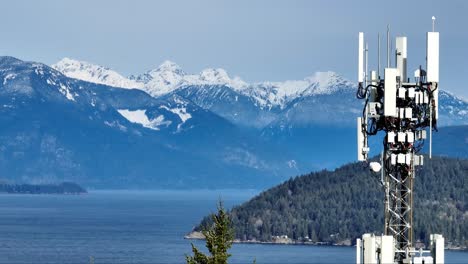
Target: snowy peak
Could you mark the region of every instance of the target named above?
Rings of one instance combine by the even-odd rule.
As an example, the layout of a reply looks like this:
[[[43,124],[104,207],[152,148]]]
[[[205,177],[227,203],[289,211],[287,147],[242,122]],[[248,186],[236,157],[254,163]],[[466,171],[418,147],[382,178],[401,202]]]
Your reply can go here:
[[[234,90],[239,91],[245,89],[249,84],[241,80],[239,77],[231,78],[225,70],[220,68],[215,69],[209,68],[204,70],[198,74],[184,76],[182,83],[180,85],[181,87],[186,86],[228,86]]]
[[[177,64],[171,61],[167,60],[161,64],[154,70],[150,71],[150,73],[167,72],[171,72],[175,74],[181,75],[185,75],[185,74],[181,67]]]
[[[139,76],[130,78],[134,80],[145,84],[143,90],[155,97],[161,96],[167,94],[184,86],[224,85],[228,86],[236,90],[243,89],[249,85],[237,77],[232,79],[229,76],[225,70],[220,68],[214,69],[209,68],[204,70],[198,74],[186,74],[180,66],[170,61],[165,61],[160,66],[153,70],[151,70]]]
[[[231,80],[225,70],[220,68],[216,69],[209,68],[202,71],[199,76],[199,80],[202,81],[209,83],[218,83],[222,82],[227,83],[231,81]]]
[[[308,89],[311,94],[330,94],[336,92],[340,89],[347,89],[347,90],[355,88],[355,84],[346,79],[340,75],[331,71],[326,72],[317,72],[313,75],[305,79],[310,85]]]
[[[305,79],[312,83],[320,83],[326,85],[332,85],[336,83],[339,83],[346,80],[343,77],[335,72],[331,71],[328,71],[324,72],[317,72],[315,73],[311,76]]]
[[[68,77],[82,80],[95,83],[107,85],[115,87],[132,89],[133,88],[142,88],[144,84],[129,79],[110,69],[102,66],[82,61],[74,60],[69,58],[65,58],[51,66],[55,69],[61,72]]]
[[[185,73],[180,66],[170,61],[164,61],[160,66],[141,75],[133,78],[137,81],[144,83],[144,90],[152,96],[157,97],[169,93],[179,87],[183,80],[185,75]]]
[[[254,98],[261,107],[269,107],[267,108],[277,107],[284,108],[288,103],[301,96],[310,96],[330,94],[343,90],[348,90],[356,88],[354,84],[335,72],[327,71],[329,72],[317,72],[303,80],[291,80],[280,82],[264,82],[252,84],[242,93],[253,98]]]
[[[186,74],[185,73],[180,66],[173,62],[168,60],[166,60],[156,68],[146,72],[144,74],[137,76],[133,76],[129,78],[134,79],[135,79],[146,84],[147,83],[151,81],[152,79],[160,77],[161,75],[170,76],[183,76]]]
[[[169,83],[171,80],[171,75],[173,79],[174,78],[180,78],[177,76],[184,76],[185,72],[182,70],[180,66],[173,62],[168,60],[166,60],[160,65],[156,68],[152,70],[146,72],[140,75],[136,76],[130,76],[130,79],[146,84],[153,80],[153,79],[157,79],[163,77],[168,80]]]
[[[241,90],[247,87],[249,85],[238,77],[231,78],[225,70],[220,68],[214,69],[210,68],[203,70],[198,76],[197,80],[194,80],[193,84],[204,85],[225,85],[230,87],[236,90]]]

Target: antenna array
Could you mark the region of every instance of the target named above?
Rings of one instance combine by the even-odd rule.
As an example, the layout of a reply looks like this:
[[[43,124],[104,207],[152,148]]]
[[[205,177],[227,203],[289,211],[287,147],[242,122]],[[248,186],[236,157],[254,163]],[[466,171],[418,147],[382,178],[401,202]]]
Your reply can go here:
[[[443,237],[439,235],[431,235],[434,247],[432,251],[416,250],[414,245],[413,230],[413,190],[416,166],[422,166],[424,162],[424,156],[419,154],[427,137],[427,131],[429,127],[430,149],[429,158],[432,154],[432,130],[437,130],[438,109],[439,63],[439,32],[427,32],[426,51],[426,67],[425,71],[421,66],[414,72],[414,79],[412,83],[407,75],[407,38],[403,36],[395,38],[395,51],[391,49],[390,30],[387,26],[387,66],[384,70],[384,78],[380,78],[380,36],[379,41],[378,71],[367,72],[368,49],[364,39],[364,33],[359,32],[358,69],[358,81],[357,98],[365,100],[362,117],[357,117],[357,157],[359,161],[367,161],[369,153],[368,138],[381,131],[385,134],[381,164],[371,163],[371,170],[382,173],[381,182],[385,194],[384,209],[384,235],[378,236],[367,234],[357,241],[357,263],[427,263],[431,262],[438,263],[443,263]],[[391,55],[394,51],[395,65],[391,68]],[[422,255],[428,252],[433,252],[432,256],[428,257]]]

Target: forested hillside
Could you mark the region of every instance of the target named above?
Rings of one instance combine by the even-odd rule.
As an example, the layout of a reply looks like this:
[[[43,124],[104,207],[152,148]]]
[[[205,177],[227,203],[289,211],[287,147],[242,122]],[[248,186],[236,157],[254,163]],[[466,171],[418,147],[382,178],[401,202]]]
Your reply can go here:
[[[230,212],[235,230],[236,238],[243,240],[272,241],[274,236],[286,235],[296,242],[354,243],[356,238],[367,232],[374,232],[378,234],[383,233],[383,192],[379,184],[380,174],[374,174],[362,163],[353,163],[339,168],[333,171],[321,171],[293,178],[260,194],[244,204],[234,208]],[[441,233],[452,246],[468,246],[468,165],[468,160],[435,157],[431,161],[426,157],[426,164],[418,169],[415,181],[415,207],[414,224],[415,238],[427,243],[430,233]],[[209,220],[205,218],[202,222],[202,227]]]

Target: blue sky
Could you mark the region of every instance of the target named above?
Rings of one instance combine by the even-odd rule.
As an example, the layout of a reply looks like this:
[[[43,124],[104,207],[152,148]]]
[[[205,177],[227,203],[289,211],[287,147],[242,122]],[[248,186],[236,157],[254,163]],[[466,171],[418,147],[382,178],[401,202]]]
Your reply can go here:
[[[437,16],[436,30],[441,32],[441,87],[468,99],[468,89],[463,78],[468,75],[466,60],[468,56],[468,19],[464,18],[468,10],[468,1],[341,1],[335,0],[313,1],[219,1],[145,1],[91,0],[69,1],[31,1],[2,1],[2,14],[0,18],[0,54],[52,64],[64,56],[93,62],[110,67],[126,75],[139,73],[154,68],[166,59],[176,62],[186,71],[196,73],[207,67],[221,67],[247,81],[301,79],[317,71],[333,70],[352,80],[356,80],[357,32],[364,31],[369,39],[371,67],[376,67],[377,33],[385,34],[386,25],[390,23],[392,35],[406,35],[408,39],[409,75],[420,64],[425,64],[425,32],[431,30],[431,15]]]

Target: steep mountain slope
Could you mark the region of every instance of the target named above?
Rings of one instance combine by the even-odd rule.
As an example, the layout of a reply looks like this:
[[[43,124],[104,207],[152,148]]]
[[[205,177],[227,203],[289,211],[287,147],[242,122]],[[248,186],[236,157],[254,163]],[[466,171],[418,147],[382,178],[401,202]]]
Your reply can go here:
[[[225,118],[235,124],[245,128],[260,129],[277,118],[280,112],[280,108],[269,109],[265,109],[258,107],[257,101],[250,97],[236,91],[226,85],[206,85],[202,86],[184,86],[171,93],[189,99],[201,107],[209,110]]]
[[[439,93],[439,121],[442,126],[452,125],[467,125],[468,115],[468,102],[456,96],[449,92],[441,90]]]
[[[114,107],[130,121],[135,118],[135,123],[139,121],[138,114],[143,115],[146,123],[142,122],[142,126],[157,131],[159,136],[163,136],[168,144],[175,148],[227,164],[245,166],[255,170],[261,174],[271,175],[273,179],[277,177],[297,173],[297,169],[289,165],[289,151],[280,151],[278,144],[268,144],[255,133],[243,130],[221,117],[176,94],[169,94],[155,99],[140,91],[131,91],[111,88],[113,89],[94,89],[94,93]],[[130,97],[129,93],[140,95]]]
[[[279,162],[278,156],[268,158],[256,149],[256,144],[262,144],[254,136],[245,134],[227,120],[184,99],[174,95],[156,99],[139,90],[114,88],[65,77],[59,72],[40,63],[26,62],[10,57],[0,57],[0,115],[2,126],[0,133],[0,169],[2,178],[14,181],[41,182],[74,181],[90,187],[193,188],[231,187],[269,185],[278,180],[281,170],[289,168],[286,161]],[[261,150],[268,153],[268,147]]]
[[[383,221],[383,193],[379,183],[379,175],[370,173],[363,163],[354,163],[340,167],[333,171],[321,171],[293,178],[277,186],[263,192],[249,201],[232,209],[230,213],[235,231],[235,237],[240,240],[267,241],[274,241],[276,236],[287,236],[297,242],[320,242],[350,244],[358,237],[367,232],[382,233]],[[415,182],[415,202],[414,229],[415,239],[428,244],[429,234],[442,233],[448,242],[454,246],[458,245],[468,247],[468,220],[466,216],[468,211],[468,185],[463,183],[468,179],[468,160],[464,160],[434,157],[418,170]],[[207,216],[195,230],[199,230],[211,222]]]

